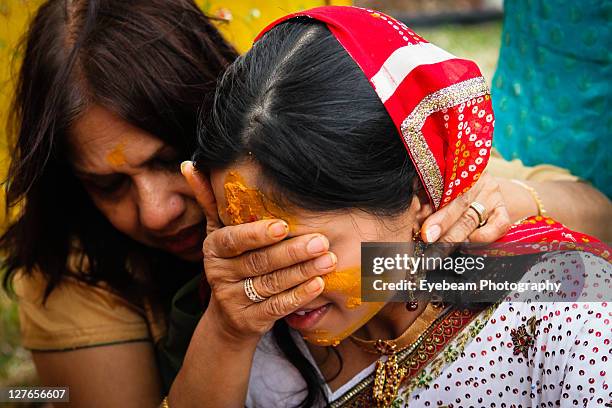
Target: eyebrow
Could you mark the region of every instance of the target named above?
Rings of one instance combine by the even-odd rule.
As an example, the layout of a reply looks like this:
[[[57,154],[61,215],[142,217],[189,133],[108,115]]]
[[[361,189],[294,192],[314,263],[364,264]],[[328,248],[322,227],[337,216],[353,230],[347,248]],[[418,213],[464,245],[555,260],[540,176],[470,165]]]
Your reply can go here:
[[[154,160],[158,158],[164,150],[168,148],[173,148],[166,144],[162,144],[159,148],[154,151],[153,154],[142,162],[132,167],[143,167],[151,164]],[[117,172],[101,173],[92,172],[84,171],[73,165],[73,169],[77,177],[83,177],[87,178],[96,177],[112,176]]]

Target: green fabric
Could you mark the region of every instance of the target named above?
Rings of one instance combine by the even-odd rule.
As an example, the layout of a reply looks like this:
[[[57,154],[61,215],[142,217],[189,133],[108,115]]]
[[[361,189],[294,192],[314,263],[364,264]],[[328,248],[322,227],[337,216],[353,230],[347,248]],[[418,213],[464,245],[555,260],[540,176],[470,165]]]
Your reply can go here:
[[[612,0],[513,0],[504,2],[504,23],[499,61],[492,88],[493,104],[496,117],[494,145],[506,159],[520,158],[527,166],[548,163],[567,168],[574,174],[591,182],[608,196],[612,196],[612,164],[609,138],[612,133],[612,118],[610,106],[610,80],[612,76],[612,42]]]
[[[202,278],[199,274],[177,291],[171,302],[171,309],[168,315],[168,328],[166,336],[161,340],[157,346],[157,355],[159,367],[161,373],[165,394],[169,392],[170,387],[181,366],[193,333],[204,311],[199,294],[199,285]]]

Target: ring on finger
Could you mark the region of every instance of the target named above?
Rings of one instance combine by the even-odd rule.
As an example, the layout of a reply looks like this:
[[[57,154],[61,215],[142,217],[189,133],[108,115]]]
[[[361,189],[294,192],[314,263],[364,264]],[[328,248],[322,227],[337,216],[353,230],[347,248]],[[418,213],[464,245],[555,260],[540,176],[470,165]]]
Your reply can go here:
[[[473,201],[469,206],[469,208],[475,211],[478,217],[478,226],[479,228],[485,225],[487,221],[487,211],[484,205],[476,201]]]
[[[266,298],[261,296],[256,290],[254,287],[252,278],[248,277],[243,281],[244,283],[244,291],[246,295],[252,302],[257,303],[264,301]]]

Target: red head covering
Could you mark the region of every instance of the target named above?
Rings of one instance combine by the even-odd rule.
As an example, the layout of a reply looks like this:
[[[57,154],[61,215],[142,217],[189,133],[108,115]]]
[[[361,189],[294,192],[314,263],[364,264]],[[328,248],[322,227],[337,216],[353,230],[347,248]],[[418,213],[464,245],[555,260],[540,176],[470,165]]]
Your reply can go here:
[[[475,62],[458,58],[426,41],[400,22],[379,12],[359,7],[328,6],[316,8],[286,16],[272,23],[259,34],[255,41],[276,25],[293,18],[311,18],[324,22],[336,38],[363,71],[393,120],[434,206],[439,208],[469,189],[478,179],[487,164],[490,151],[494,120],[488,87]]]
[[[374,10],[359,7],[327,6],[287,15],[270,24],[257,36],[256,41],[276,25],[293,18],[312,18],[325,23],[331,32],[362,70],[393,120],[433,204],[437,210],[471,188],[485,168],[490,154],[494,121],[489,91],[478,67],[474,62],[456,57],[426,41],[401,22]],[[537,216],[513,225],[510,232],[497,242],[529,242],[516,253],[548,251],[555,249],[576,249],[589,251],[610,260],[610,249],[596,239],[569,230],[550,218]],[[542,246],[533,246],[533,242],[539,242]]]

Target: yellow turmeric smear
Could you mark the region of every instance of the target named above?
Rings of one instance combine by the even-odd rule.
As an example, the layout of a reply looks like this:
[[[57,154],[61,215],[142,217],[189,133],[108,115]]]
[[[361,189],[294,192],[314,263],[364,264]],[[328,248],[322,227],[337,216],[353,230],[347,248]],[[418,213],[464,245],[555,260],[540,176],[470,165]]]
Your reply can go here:
[[[333,291],[339,291],[348,296],[345,304],[348,309],[353,309],[361,305],[361,292],[360,267],[351,267],[343,270],[332,272],[323,276],[322,277],[325,283],[325,287],[324,292]]]
[[[114,148],[111,152],[106,155],[106,160],[111,166],[118,167],[125,164],[126,162],[124,151],[126,144],[125,142],[119,142]]]
[[[289,214],[269,199],[258,189],[250,188],[238,172],[230,171],[226,177],[224,187],[226,202],[225,212],[229,218],[231,225],[235,225],[267,219],[281,219],[287,222],[291,226]]]
[[[360,317],[352,324],[344,330],[339,333],[333,334],[324,330],[316,330],[311,334],[304,336],[305,340],[313,344],[320,346],[330,346],[335,347],[365,324],[383,308],[385,304],[384,302],[373,302],[371,303],[364,303],[363,311]]]

